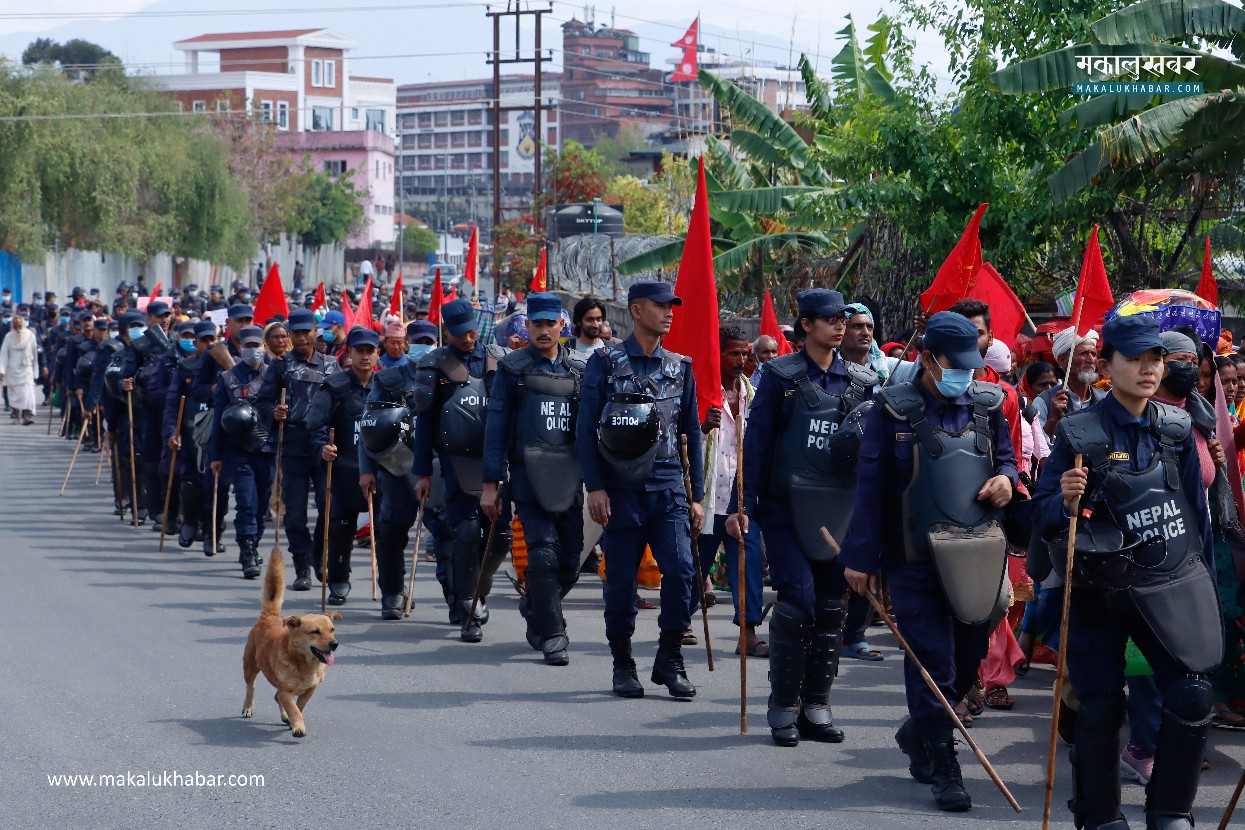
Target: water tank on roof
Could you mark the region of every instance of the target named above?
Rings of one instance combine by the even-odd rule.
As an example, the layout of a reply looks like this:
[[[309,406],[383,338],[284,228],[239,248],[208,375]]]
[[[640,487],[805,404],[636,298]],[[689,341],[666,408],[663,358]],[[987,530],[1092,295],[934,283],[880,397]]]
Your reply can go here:
[[[569,204],[555,209],[553,221],[550,225],[553,232],[550,237],[554,240],[580,235],[596,233],[615,237],[623,236],[623,213],[621,207],[589,202]]]

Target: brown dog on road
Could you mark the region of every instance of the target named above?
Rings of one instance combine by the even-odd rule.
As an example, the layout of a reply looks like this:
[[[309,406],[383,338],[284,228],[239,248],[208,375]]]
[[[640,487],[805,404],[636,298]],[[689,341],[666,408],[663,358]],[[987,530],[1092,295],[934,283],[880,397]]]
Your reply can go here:
[[[254,709],[255,681],[260,671],[277,690],[275,698],[280,708],[282,721],[289,724],[294,737],[304,737],[307,731],[302,712],[324,678],[327,666],[333,665],[338,643],[334,635],[333,621],[343,619],[336,611],[327,615],[312,614],[282,618],[281,613],[284,588],[284,568],[280,551],[273,550],[267,565],[262,588],[262,610],[248,637],[243,658],[245,680],[247,688],[242,717],[251,719]]]

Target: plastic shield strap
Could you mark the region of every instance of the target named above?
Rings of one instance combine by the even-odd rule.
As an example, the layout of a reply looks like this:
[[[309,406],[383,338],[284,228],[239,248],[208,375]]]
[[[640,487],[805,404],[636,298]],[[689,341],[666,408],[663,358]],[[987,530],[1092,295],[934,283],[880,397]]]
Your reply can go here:
[[[1128,593],[1149,628],[1169,655],[1191,672],[1209,672],[1218,666],[1223,658],[1223,630],[1216,586],[1212,577],[1200,557],[1194,557],[1166,579],[1129,588]]]
[[[538,502],[548,512],[558,514],[566,511],[572,504],[576,495],[583,490],[577,459],[571,446],[555,447],[533,442],[526,445],[523,449],[524,468]]]
[[[967,528],[946,524],[934,524],[927,533],[932,558],[947,601],[955,617],[966,624],[979,624],[990,620],[999,599],[1002,581],[1006,578],[1006,540],[1001,525],[995,520],[985,524]]]
[[[806,470],[796,470],[791,476],[788,489],[788,497],[794,532],[804,555],[810,562],[831,562],[836,556],[825,541],[820,529],[824,526],[834,539],[841,541],[846,538],[854,501],[854,491],[830,486],[819,477]]]

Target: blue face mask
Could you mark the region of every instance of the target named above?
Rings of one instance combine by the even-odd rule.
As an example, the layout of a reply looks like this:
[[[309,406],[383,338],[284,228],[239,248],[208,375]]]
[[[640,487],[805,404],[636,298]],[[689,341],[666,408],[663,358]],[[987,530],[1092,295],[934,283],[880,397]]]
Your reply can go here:
[[[178,341],[178,345],[181,350],[185,352],[195,352],[195,340],[179,339]]]
[[[66,325],[70,323],[70,318],[66,316],[62,316],[58,318],[61,325]]]
[[[119,330],[110,330],[108,335],[109,339],[118,339],[120,335]]]
[[[142,336],[146,330],[146,327],[131,327],[126,331],[131,342]]]
[[[427,344],[409,344],[407,353],[410,360],[415,361],[431,351],[435,347]]]
[[[320,339],[327,343],[332,343],[335,339],[335,335],[331,329],[320,332]]]
[[[935,382],[938,390],[943,396],[950,399],[959,397],[967,391],[973,379],[974,371],[969,369],[940,368],[942,372],[942,379]]]

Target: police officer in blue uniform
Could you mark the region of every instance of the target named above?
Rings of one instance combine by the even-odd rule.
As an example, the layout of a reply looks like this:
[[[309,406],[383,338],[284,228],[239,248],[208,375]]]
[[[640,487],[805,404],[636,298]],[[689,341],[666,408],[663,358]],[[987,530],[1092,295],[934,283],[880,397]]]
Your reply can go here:
[[[137,421],[137,413],[141,412],[143,387],[134,380],[142,364],[142,357],[133,345],[146,334],[146,316],[141,312],[129,311],[123,313],[119,321],[119,337],[105,341],[98,354],[91,373],[91,385],[83,400],[83,411],[89,415],[97,405],[101,405],[116,451],[117,482],[124,502],[128,502],[133,498],[134,488],[130,466],[131,435],[134,441],[136,469],[141,460],[137,456],[137,448],[142,442],[141,426]],[[147,514],[143,507],[140,494],[138,505],[130,507],[137,510],[137,521],[140,526],[145,523]],[[130,428],[130,408],[135,412],[134,429]],[[124,522],[125,516],[123,510],[120,515]]]
[[[688,680],[681,651],[682,637],[690,623],[695,574],[689,533],[698,534],[703,523],[703,477],[699,421],[691,359],[664,350],[659,343],[673,321],[674,307],[682,303],[669,286],[658,281],[637,281],[627,291],[634,332],[626,340],[600,349],[589,358],[581,388],[576,437],[591,518],[605,528],[601,543],[607,561],[604,588],[606,634],[613,658],[613,692],[621,697],[641,697],[644,693],[631,652],[631,638],[634,632],[637,571],[647,544],[662,572],[658,648],[651,681],[666,686],[672,696],[685,699],[695,696],[695,686]],[[693,503],[688,505],[680,456],[680,441],[686,435]]]
[[[519,604],[528,624],[528,643],[543,653],[546,664],[560,666],[569,664],[567,636],[561,601],[578,580],[580,551],[583,545],[583,487],[575,445],[574,423],[585,359],[560,344],[562,301],[556,294],[536,293],[527,298],[529,345],[504,357],[490,392],[484,451],[484,488],[480,501],[484,513],[494,521],[500,507],[498,483],[509,479],[509,493],[522,526],[527,549],[526,593]]]
[[[895,619],[919,660],[950,702],[960,701],[976,682],[979,664],[986,654],[990,632],[1007,607],[1006,548],[1001,512],[1012,496],[1017,472],[1008,426],[1002,413],[1003,393],[997,385],[972,380],[974,371],[983,366],[974,323],[954,312],[940,312],[929,317],[915,381],[884,388],[867,418],[860,450],[855,505],[839,559],[851,588],[862,594],[875,589],[879,573],[885,571]],[[954,749],[953,724],[911,660],[905,660],[904,679],[910,717],[900,727],[895,740],[909,757],[912,778],[931,785],[937,807],[952,812],[971,808]]]
[[[824,742],[842,742],[843,731],[834,726],[828,697],[837,669],[845,614],[843,570],[819,532],[824,525],[837,537],[844,536],[854,493],[854,476],[841,444],[854,433],[839,429],[850,412],[870,399],[878,377],[871,369],[846,362],[835,352],[846,332],[845,301],[839,292],[820,288],[801,291],[797,297],[799,324],[807,339],[802,350],[764,363],[744,438],[744,514],[754,516],[761,527],[777,599],[770,625],[770,694],[767,718],[775,744],[796,747],[801,737]],[[728,530],[737,539],[747,523],[736,514],[728,519]]]
[[[212,474],[228,479],[233,485],[235,496],[235,532],[239,550],[239,561],[245,579],[259,577],[261,560],[258,547],[263,532],[275,474],[276,436],[261,416],[256,403],[266,377],[269,361],[263,345],[263,329],[257,326],[247,326],[238,332],[242,358],[230,370],[222,372],[215,386],[212,431],[208,452]]]
[[[433,452],[435,448],[445,486],[445,519],[454,536],[449,549],[454,597],[463,614],[461,637],[465,642],[481,642],[481,627],[488,619],[486,600],[491,590],[494,575],[509,552],[511,541],[509,501],[502,505],[493,520],[480,510],[479,498],[483,490],[484,425],[489,387],[505,349],[479,343],[476,309],[463,298],[441,307],[445,345],[425,355],[416,365],[416,382],[409,399],[416,414],[413,471],[418,478],[414,497],[422,502],[432,494]],[[475,616],[469,615],[477,583],[480,587]],[[492,548],[484,550],[493,522],[498,526],[492,533]]]
[[[1072,753],[1074,795],[1069,804],[1077,828],[1124,830],[1129,826],[1120,811],[1119,730],[1125,715],[1124,648],[1130,636],[1153,668],[1163,707],[1152,776],[1146,788],[1146,827],[1150,830],[1188,830],[1213,712],[1213,693],[1206,674],[1222,661],[1222,630],[1214,576],[1210,521],[1189,412],[1150,400],[1165,376],[1158,321],[1141,315],[1112,319],[1104,325],[1097,369],[1112,382],[1111,394],[1088,408],[1060,419],[1052,452],[1043,469],[1034,498],[1035,533],[1050,544],[1041,548],[1049,562],[1030,554],[1035,579],[1044,578],[1052,565],[1064,574],[1070,511],[1080,498],[1073,573],[1067,642],[1067,669],[1080,703]],[[1073,467],[1076,453],[1082,454],[1082,468]]]
[[[162,515],[167,471],[167,458],[162,472],[161,461],[165,443],[161,439],[163,417],[176,358],[173,346],[167,333],[171,322],[171,310],[167,303],[153,300],[147,307],[147,332],[133,344],[140,354],[142,363],[135,380],[142,389],[142,406],[135,408],[136,427],[141,435],[139,450],[142,460],[142,467],[139,471],[139,496],[152,520],[151,531],[159,532],[163,519]],[[169,526],[176,529],[174,522],[169,522]]]
[[[366,400],[371,391],[381,341],[375,331],[356,326],[348,333],[347,342],[350,364],[348,369],[331,375],[315,394],[308,419],[312,432],[311,448],[324,462],[334,462],[328,545],[328,603],[343,606],[350,591],[350,561],[359,515],[368,509],[366,495],[360,486],[358,429],[360,418],[364,413]]]
[[[284,520],[288,548],[295,565],[296,577],[291,587],[295,591],[310,590],[312,565],[319,572],[321,560],[312,553],[322,550],[326,467],[312,447],[311,428],[307,419],[314,396],[328,378],[340,369],[335,360],[316,351],[314,338],[317,321],[313,313],[305,309],[294,309],[287,322],[292,346],[290,351],[271,362],[267,369],[256,402],[260,417],[268,430],[276,434],[278,421],[285,421],[281,477]],[[313,532],[307,529],[309,487],[314,489],[317,518]],[[286,404],[280,404],[280,391],[287,391]]]
[[[222,531],[227,507],[228,480],[219,488],[214,487],[213,477],[207,469],[207,443],[196,441],[196,435],[210,439],[216,373],[204,372],[205,364],[217,365],[206,353],[216,342],[216,327],[212,322],[190,323],[189,339],[179,326],[177,363],[166,401],[161,433],[168,448],[178,451],[175,470],[180,511],[179,546],[189,548],[197,540],[204,541],[204,555],[211,556],[223,551]],[[211,540],[212,491],[221,488],[225,494],[217,508],[216,547]],[[182,397],[186,400],[179,433],[177,429],[177,408]]]

